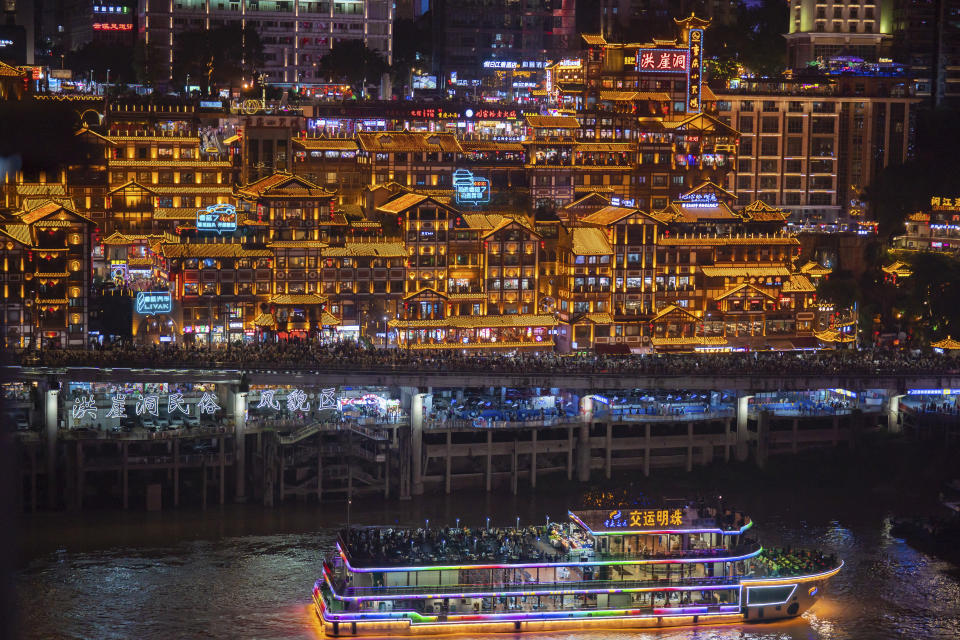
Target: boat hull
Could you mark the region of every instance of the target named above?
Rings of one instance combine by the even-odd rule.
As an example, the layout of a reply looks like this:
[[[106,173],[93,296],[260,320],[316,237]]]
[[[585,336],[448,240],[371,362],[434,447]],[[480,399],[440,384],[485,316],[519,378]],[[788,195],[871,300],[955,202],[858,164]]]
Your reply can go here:
[[[461,633],[473,634],[595,630],[624,630],[775,621],[799,616],[811,608],[822,594],[825,582],[841,568],[823,574],[785,578],[744,580],[741,585],[740,604],[705,607],[668,608],[640,611],[566,611],[531,613],[428,616],[406,613],[363,613],[345,614],[328,611],[321,592],[322,580],[314,588],[314,600],[316,613],[327,637],[400,636],[438,635]]]

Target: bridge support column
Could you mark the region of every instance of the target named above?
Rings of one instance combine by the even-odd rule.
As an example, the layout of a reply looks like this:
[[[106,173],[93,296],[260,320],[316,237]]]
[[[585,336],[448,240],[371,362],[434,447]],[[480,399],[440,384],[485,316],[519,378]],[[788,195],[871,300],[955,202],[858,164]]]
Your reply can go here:
[[[736,442],[736,457],[737,461],[744,461],[748,458],[750,434],[748,428],[748,422],[749,400],[754,396],[741,396],[737,398],[736,417],[737,421]]]
[[[645,423],[645,440],[644,453],[643,472],[645,477],[649,477],[650,473],[651,453],[651,448],[652,444],[651,439],[651,423]]]
[[[129,480],[128,457],[128,442],[124,441],[121,446],[122,464],[122,501],[124,510],[128,509],[129,505]]]
[[[519,463],[518,453],[519,443],[519,438],[515,437],[512,454],[512,463],[511,486],[513,495],[517,495],[518,489]]]
[[[593,417],[593,397],[587,396],[580,399],[580,411],[582,423],[579,428],[579,436],[577,448],[577,453],[578,457],[577,462],[578,480],[581,482],[589,482],[590,478],[591,454],[591,441],[590,436]]]
[[[486,491],[489,493],[492,489],[492,476],[493,472],[492,465],[492,439],[492,430],[487,430],[486,465],[485,469],[486,471]]]
[[[840,416],[835,414],[832,418],[832,446],[836,447],[839,441]]]
[[[605,475],[607,480],[611,479],[612,475],[612,422],[608,422],[606,426],[605,451]]]
[[[573,427],[568,427],[568,440],[567,463],[567,480],[571,481],[573,477],[574,444]]]
[[[174,508],[179,507],[179,441],[179,437],[174,439],[173,444],[173,467],[174,501]]]
[[[693,437],[694,425],[692,421],[687,423],[687,447],[686,466],[686,470],[688,473],[692,471],[693,461]]]
[[[57,449],[59,390],[55,389],[49,389],[45,392],[44,405],[44,421],[46,445],[47,480],[47,506],[51,509],[56,508],[57,494]]]
[[[417,387],[403,387],[402,392],[402,401],[405,406],[409,406],[408,412],[410,416],[411,438],[412,477],[411,490],[412,495],[422,495],[424,490],[422,474],[423,426],[425,416],[429,411],[429,394],[419,393]]]
[[[728,463],[730,459],[730,453],[732,437],[731,420],[729,417],[724,420],[725,439],[724,450],[724,462]]]
[[[792,421],[792,445],[791,449],[793,454],[798,453],[799,443],[799,418],[794,418]]]
[[[245,482],[246,478],[245,467],[246,458],[245,435],[247,404],[247,392],[230,388],[227,393],[227,398],[232,399],[233,409],[233,423],[235,438],[235,459],[236,489],[235,502],[246,502],[246,487]]]
[[[452,467],[452,462],[451,458],[452,454],[452,431],[447,431],[446,437],[445,458],[445,494],[451,494]]]
[[[887,428],[889,433],[900,433],[902,430],[902,423],[900,409],[900,402],[904,395],[891,395],[888,400],[886,405],[887,423]]]
[[[758,468],[765,468],[769,452],[769,436],[770,414],[767,410],[758,412],[757,429],[757,440],[756,461]]]
[[[531,488],[536,488],[537,476],[537,458],[538,436],[536,428],[532,429],[531,452],[530,475],[530,482]]]

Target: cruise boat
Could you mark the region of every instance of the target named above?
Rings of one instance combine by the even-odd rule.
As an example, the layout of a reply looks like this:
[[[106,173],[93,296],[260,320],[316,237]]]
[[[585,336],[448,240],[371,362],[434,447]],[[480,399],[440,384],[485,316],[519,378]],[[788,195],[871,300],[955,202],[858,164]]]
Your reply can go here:
[[[570,511],[568,522],[504,528],[434,528],[354,527],[341,531],[313,589],[316,612],[328,636],[367,636],[648,628],[777,620],[801,615],[817,601],[828,579],[841,569],[843,562],[816,552],[765,549],[750,536],[754,521],[740,512],[691,504],[674,504],[660,507]]]

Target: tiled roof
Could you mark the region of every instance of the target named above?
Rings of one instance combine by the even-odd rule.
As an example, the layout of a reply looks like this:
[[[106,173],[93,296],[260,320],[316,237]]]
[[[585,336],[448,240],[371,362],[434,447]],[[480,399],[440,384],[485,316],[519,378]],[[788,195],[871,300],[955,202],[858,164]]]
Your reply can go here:
[[[734,294],[742,292],[755,292],[771,300],[775,299],[776,297],[748,283],[743,283],[731,287],[715,298],[717,300],[722,300]]]
[[[327,298],[321,295],[315,294],[279,294],[270,299],[270,304],[284,305],[303,304],[322,304],[326,302]]]
[[[26,74],[16,68],[12,66],[2,62],[0,62],[0,77],[8,77],[21,78]]]
[[[637,208],[610,206],[601,209],[582,218],[582,222],[604,226],[617,222],[635,213],[640,212]]]
[[[595,324],[610,324],[614,322],[612,315],[608,313],[592,312],[594,313],[588,313],[585,315],[586,319]]]
[[[439,292],[434,289],[429,287],[425,287],[414,292],[409,293],[403,296],[403,300],[409,300],[420,296],[425,294],[435,295],[444,298],[449,298],[446,294]]]
[[[367,256],[371,257],[404,258],[408,256],[404,243],[400,242],[348,242],[342,247],[329,247],[324,250],[322,255],[325,257],[362,257]]]
[[[960,342],[954,339],[949,335],[943,339],[936,342],[931,342],[931,347],[936,348],[948,350],[960,350]]]
[[[639,101],[643,100],[663,102],[671,102],[670,96],[664,92],[644,92],[632,91],[610,90],[602,90],[600,93],[600,100],[607,101]]]
[[[0,229],[9,236],[18,242],[31,247],[33,241],[29,225],[25,224],[15,224],[7,224],[0,226]]]
[[[810,276],[822,276],[832,273],[832,269],[826,267],[814,261],[808,261],[798,269],[799,271]]]
[[[510,314],[508,315],[464,316],[455,316],[437,320],[392,320],[388,323],[390,327],[407,328],[487,328],[510,327],[550,327],[555,326],[559,323],[553,315],[543,314]]]
[[[178,243],[179,239],[175,236],[167,232],[156,234],[126,234],[116,231],[113,234],[102,240],[101,244],[110,245],[125,245],[140,241],[144,241],[151,242],[157,240],[170,243]]]
[[[603,35],[597,34],[581,34],[582,39],[587,45],[596,46],[602,46],[607,44],[605,39]]]
[[[890,265],[882,267],[882,271],[889,274],[895,275],[898,277],[909,277],[912,273],[912,269],[905,263],[899,260]]]
[[[486,140],[463,140],[459,142],[464,152],[479,151],[524,151],[524,146],[519,142],[506,142]]]
[[[806,276],[797,274],[792,274],[790,280],[784,283],[782,290],[785,293],[810,293],[816,291],[816,288]]]
[[[706,277],[761,277],[780,276],[782,277],[791,275],[788,268],[780,266],[748,266],[744,267],[732,266],[701,266],[701,270]]]
[[[197,207],[180,207],[178,208],[159,208],[154,210],[153,216],[154,220],[191,220],[195,221],[197,217]]]
[[[137,167],[146,167],[158,169],[163,168],[191,167],[196,168],[228,168],[232,167],[232,161],[216,161],[193,159],[156,158],[152,159],[113,159],[109,160],[109,164],[110,168]]]
[[[306,137],[292,138],[292,143],[300,146],[307,150],[357,150],[358,146],[355,140],[351,139],[328,138],[324,137],[312,138]]]
[[[377,210],[383,213],[392,214],[398,214],[429,199],[429,196],[415,193],[406,193],[378,207]]]
[[[605,206],[610,204],[610,199],[602,194],[595,191],[591,191],[564,206],[563,209],[569,209],[583,204],[585,200],[594,199],[601,200],[604,204],[600,206]]]
[[[67,196],[66,184],[58,183],[48,183],[44,184],[32,183],[16,184],[16,193],[20,196]]]
[[[276,320],[273,314],[267,313],[260,313],[254,321],[254,326],[276,327]]]
[[[855,337],[852,335],[842,333],[828,328],[826,331],[814,332],[814,336],[818,339],[824,342],[849,343],[854,341]]]
[[[788,215],[787,212],[771,206],[761,200],[756,200],[746,206],[742,210],[750,220],[759,221],[785,221]]]
[[[769,237],[727,237],[721,236],[719,237],[663,237],[658,240],[659,245],[672,246],[684,246],[743,245],[800,245],[799,239],[792,237],[777,236]]]
[[[673,313],[678,313],[687,316],[692,321],[698,321],[701,319],[690,311],[672,304],[669,304],[658,312],[652,320],[655,321]]]
[[[296,196],[314,196],[318,197],[333,196],[333,192],[315,184],[303,177],[285,172],[277,172],[236,189],[237,194],[253,198],[262,197],[272,197],[289,195]]]
[[[526,115],[527,124],[532,127],[557,128],[575,129],[580,127],[579,123],[576,118],[569,116],[554,116]]]
[[[589,227],[577,227],[571,230],[572,240],[572,253],[576,255],[606,255],[614,253],[606,236],[603,231],[597,228]]]
[[[455,135],[451,133],[394,131],[372,133],[360,133],[356,135],[360,148],[367,152],[406,152],[417,151],[462,152],[462,148],[457,140]]]
[[[622,142],[621,143],[613,142],[583,142],[577,144],[573,149],[574,152],[604,152],[613,153],[618,152],[627,153],[634,152],[638,149],[635,144]],[[616,169],[617,168],[630,168],[624,167],[605,165],[604,168]]]
[[[327,247],[327,243],[317,240],[273,240],[268,243],[267,246],[272,249],[303,248],[310,248],[319,249]]]
[[[156,192],[151,189],[146,187],[134,180],[130,180],[108,191],[108,195],[112,195],[118,192],[130,189],[137,189],[152,195],[156,195]]]
[[[651,337],[651,343],[655,346],[694,346],[698,345],[705,346],[722,346],[726,344],[726,339],[721,336],[694,336],[692,337]]]
[[[272,251],[264,249],[247,249],[239,244],[173,244],[165,243],[161,245],[161,253],[167,258],[231,258],[254,257],[273,257]]]

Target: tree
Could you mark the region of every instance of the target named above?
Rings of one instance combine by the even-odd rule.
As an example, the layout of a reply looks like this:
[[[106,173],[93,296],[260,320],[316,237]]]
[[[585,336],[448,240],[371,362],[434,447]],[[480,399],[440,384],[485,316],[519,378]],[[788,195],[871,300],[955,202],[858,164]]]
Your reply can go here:
[[[960,305],[955,304],[960,297],[960,261],[950,256],[934,252],[917,252],[901,258],[910,265],[913,274],[904,280],[905,295],[903,301],[908,318],[919,318],[914,333],[923,335],[927,339],[948,335],[960,335]]]
[[[868,203],[873,216],[880,224],[879,233],[882,238],[904,231],[903,223],[908,215],[928,208],[931,196],[954,194],[956,175],[960,174],[960,156],[955,152],[960,140],[960,122],[955,111],[942,109],[920,111],[918,114],[914,157],[903,164],[889,166],[882,170],[865,190],[864,198]]]
[[[343,40],[336,43],[330,52],[320,60],[320,69],[333,81],[340,81],[349,84],[353,89],[355,95],[362,95],[367,84],[371,82],[379,82],[381,76],[389,68],[383,57],[377,52],[370,49],[360,40]]]
[[[64,54],[64,63],[66,67],[82,75],[92,70],[97,81],[102,82],[106,80],[108,71],[110,83],[133,83],[136,79],[132,62],[134,58],[134,48],[130,45],[111,43],[90,42],[78,49]]]
[[[80,124],[79,114],[74,104],[63,102],[39,102],[31,100],[16,101],[0,101],[0,158],[19,156],[25,174],[43,170],[50,172],[58,170],[72,164],[81,164],[86,161],[88,150],[87,136],[75,136]]]
[[[216,87],[239,87],[244,78],[253,76],[253,70],[263,66],[263,45],[258,33],[253,27],[242,28],[232,25],[205,31],[189,31],[176,34],[174,40],[173,71],[174,82],[179,85],[185,84],[188,75],[191,83],[201,87],[201,92],[215,92]]]

